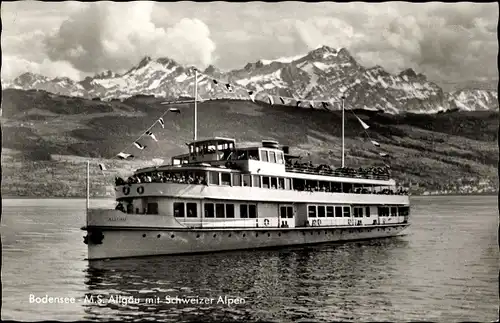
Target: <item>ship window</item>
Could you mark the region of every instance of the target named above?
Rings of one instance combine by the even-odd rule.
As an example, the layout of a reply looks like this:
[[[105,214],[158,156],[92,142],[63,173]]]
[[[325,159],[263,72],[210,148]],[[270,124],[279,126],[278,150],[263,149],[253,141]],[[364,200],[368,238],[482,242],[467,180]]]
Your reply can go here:
[[[283,164],[283,154],[282,152],[278,152],[277,155],[277,163],[282,164]]]
[[[397,208],[395,207],[391,207],[391,216],[397,216]]]
[[[278,178],[278,188],[280,189],[284,189],[285,187],[285,179],[283,178]]]
[[[334,217],[334,207],[332,206],[327,206],[326,209],[326,216],[329,217]]]
[[[271,182],[271,188],[276,189],[277,187],[277,179],[276,177],[272,177],[270,178]]]
[[[343,189],[343,192],[346,193],[351,193],[352,191],[352,184],[347,183],[343,183],[342,185]]]
[[[197,204],[195,203],[186,203],[187,215],[187,217],[197,217]]]
[[[174,216],[177,217],[184,217],[185,212],[184,211],[184,203],[176,202],[173,204],[174,212]]]
[[[399,207],[399,215],[402,216],[408,216],[409,214],[409,207],[408,207],[404,206],[406,207]]]
[[[266,162],[268,162],[269,161],[267,153],[267,150],[260,150],[260,160]]]
[[[230,173],[221,173],[221,185],[228,185],[228,186],[230,185],[231,175]]]
[[[226,218],[234,218],[235,216],[234,208],[234,204],[226,204]]]
[[[225,217],[224,210],[224,204],[222,203],[217,203],[215,208],[216,210],[216,218],[223,218]]]
[[[342,217],[342,207],[340,206],[336,206],[335,209],[335,216],[338,217]]]
[[[367,206],[365,209],[367,211],[365,213],[366,217],[370,217],[370,207]]]
[[[318,217],[325,217],[325,206],[318,206]]]
[[[252,186],[255,187],[261,187],[260,182],[260,176],[256,175],[252,175]]]
[[[256,218],[257,216],[257,214],[256,205],[252,205],[252,204],[248,206],[249,216],[249,218]]]
[[[214,204],[212,203],[205,203],[204,206],[205,214],[205,218],[214,218],[214,213],[215,215],[214,208]]]
[[[249,160],[259,160],[259,157],[258,150],[249,150],[248,152]]]
[[[289,218],[293,218],[294,212],[293,213],[293,208],[292,206],[288,206],[287,209],[287,217]]]
[[[241,204],[240,207],[240,218],[248,218],[248,206],[245,204]]]
[[[148,203],[147,206],[147,214],[158,214],[158,203]]]
[[[308,216],[311,217],[316,217],[316,206],[311,205],[309,206],[308,207]]]
[[[219,185],[219,173],[217,172],[209,172],[209,184],[215,185]]]
[[[286,190],[290,190],[291,188],[291,179],[289,178],[285,178],[285,188]]]
[[[276,153],[272,151],[269,151],[269,162],[274,163],[276,163]]]
[[[268,188],[270,187],[269,183],[270,185],[269,177],[263,176],[262,179],[262,187],[264,188]]]
[[[250,175],[246,174],[247,175],[243,175],[243,186],[252,186],[250,185],[251,183],[251,179]]]
[[[282,206],[280,208],[280,217],[283,218],[287,218],[287,208],[288,207]]]
[[[241,186],[241,179],[240,174],[233,174],[233,186]]]
[[[343,209],[344,213],[344,217],[350,217],[350,207],[348,206],[344,206]]]

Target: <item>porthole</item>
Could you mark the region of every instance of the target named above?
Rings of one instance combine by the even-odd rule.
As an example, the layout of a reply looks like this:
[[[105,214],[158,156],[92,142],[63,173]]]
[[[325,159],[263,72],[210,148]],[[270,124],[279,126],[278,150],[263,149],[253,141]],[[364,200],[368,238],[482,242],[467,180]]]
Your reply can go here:
[[[243,237],[246,237],[246,234],[243,234]]]
[[[313,234],[313,232],[309,232],[311,233],[312,236]]]
[[[231,234],[229,234],[228,237],[231,237]]]
[[[214,233],[213,238],[216,238],[216,234],[215,235]]]
[[[158,233],[157,238],[160,238],[162,236],[159,234]]]
[[[302,230],[303,235],[305,235],[307,234],[303,231]]]
[[[318,235],[322,234],[320,233],[322,232],[318,231]]]
[[[278,236],[281,236],[281,233],[278,233]]]
[[[146,234],[143,234],[142,237],[146,237]]]
[[[327,231],[323,232],[326,234],[324,235],[327,235]]]
[[[201,235],[197,234],[196,238],[199,238],[200,236]]]
[[[268,237],[270,237],[270,233],[268,233]]]
[[[258,233],[256,233],[255,236],[258,237]]]
[[[176,236],[172,234],[171,237],[172,238],[174,238]]]

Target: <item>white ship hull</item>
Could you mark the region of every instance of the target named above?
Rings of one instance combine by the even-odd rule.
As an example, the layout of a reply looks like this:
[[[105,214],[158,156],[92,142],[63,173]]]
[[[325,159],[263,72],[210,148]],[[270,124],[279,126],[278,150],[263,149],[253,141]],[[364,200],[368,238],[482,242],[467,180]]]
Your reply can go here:
[[[287,229],[271,228],[237,229],[172,229],[122,228],[114,227],[108,230],[101,228],[103,238],[100,244],[88,244],[88,260],[132,257],[182,254],[264,248],[314,244],[343,241],[389,237],[399,235],[409,224],[394,224],[392,225],[357,226],[335,227],[316,227]]]

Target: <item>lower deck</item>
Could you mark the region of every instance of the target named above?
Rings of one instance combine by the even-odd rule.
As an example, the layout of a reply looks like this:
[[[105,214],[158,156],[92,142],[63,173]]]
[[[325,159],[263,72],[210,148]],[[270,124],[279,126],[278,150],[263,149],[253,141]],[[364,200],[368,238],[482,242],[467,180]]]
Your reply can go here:
[[[108,213],[111,225],[117,225],[121,222],[125,221],[132,225],[142,225],[147,224],[151,227],[161,226],[185,228],[290,228],[373,225],[408,223],[409,213],[409,204],[380,204],[376,205],[364,203],[361,198],[358,203],[337,203],[333,201],[329,203],[290,203],[242,201],[215,199],[166,198],[144,197],[127,200],[122,200],[113,213]]]

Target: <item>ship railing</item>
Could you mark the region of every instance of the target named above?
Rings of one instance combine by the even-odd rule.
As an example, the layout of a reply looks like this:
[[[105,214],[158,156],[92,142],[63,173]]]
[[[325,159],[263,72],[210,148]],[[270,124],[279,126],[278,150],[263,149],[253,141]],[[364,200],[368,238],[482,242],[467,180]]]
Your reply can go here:
[[[366,179],[389,180],[391,176],[382,174],[374,174],[369,172],[349,171],[322,169],[318,170],[318,169],[314,167],[302,166],[296,167],[298,166],[291,166],[287,165],[284,169],[288,172],[301,173],[319,175],[326,175],[338,177],[361,178]]]

